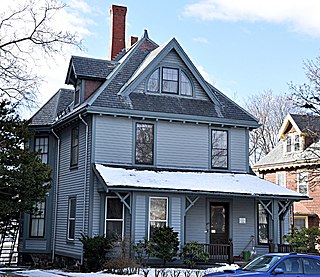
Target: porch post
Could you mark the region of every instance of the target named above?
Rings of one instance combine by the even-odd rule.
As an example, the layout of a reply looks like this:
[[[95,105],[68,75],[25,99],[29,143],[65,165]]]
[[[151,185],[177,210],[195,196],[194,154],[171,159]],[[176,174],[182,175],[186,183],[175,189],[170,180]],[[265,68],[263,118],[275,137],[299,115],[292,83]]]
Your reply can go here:
[[[272,227],[272,236],[273,242],[275,245],[276,246],[280,243],[279,236],[279,222],[280,224],[279,217],[279,206],[278,201],[277,199],[273,199],[272,219],[273,226]]]

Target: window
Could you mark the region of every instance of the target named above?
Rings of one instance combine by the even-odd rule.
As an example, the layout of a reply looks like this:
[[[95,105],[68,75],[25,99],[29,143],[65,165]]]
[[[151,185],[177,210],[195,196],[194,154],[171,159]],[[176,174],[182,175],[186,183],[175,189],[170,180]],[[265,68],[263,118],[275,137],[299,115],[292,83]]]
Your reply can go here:
[[[179,88],[178,83],[179,85],[179,78],[178,80],[179,73],[178,69],[162,67],[162,92],[169,93],[173,93],[178,94],[178,90]]]
[[[159,68],[156,70],[150,75],[147,86],[147,90],[151,92],[159,92]]]
[[[70,240],[74,240],[75,238],[75,229],[76,211],[76,199],[75,197],[71,197],[69,198],[68,209],[68,231],[67,238]]]
[[[316,259],[310,258],[302,258],[304,267],[304,272],[306,275],[307,276],[312,276],[310,275],[317,276],[318,276],[320,271],[320,261]]]
[[[192,90],[191,83],[189,79],[186,74],[182,71],[181,74],[181,95],[188,96],[192,96]]]
[[[71,134],[71,159],[70,164],[71,166],[75,166],[78,164],[79,150],[79,127],[76,127],[72,129]]]
[[[286,172],[282,171],[284,172],[276,172],[276,184],[283,187],[286,187]]]
[[[163,227],[167,226],[168,216],[168,198],[164,197],[150,197],[149,200],[149,238],[151,237],[153,233],[153,229],[156,227]]]
[[[75,88],[74,97],[74,106],[78,105],[80,102],[80,94],[81,84],[81,80],[80,82],[78,79],[77,84]]]
[[[291,136],[289,135],[287,135],[286,142],[286,152],[289,152],[287,153],[291,152]]]
[[[307,195],[308,193],[308,176],[307,172],[301,172],[299,173],[298,174],[298,187],[297,185],[298,189],[298,192],[302,194]]]
[[[141,123],[136,123],[136,129],[135,150],[135,162],[136,164],[140,164],[153,165],[154,159],[154,126],[153,124]]]
[[[294,147],[294,151],[299,151],[300,149],[300,136],[299,135],[295,135]]]
[[[105,220],[105,235],[109,237],[121,238],[122,240],[124,233],[123,227],[124,219],[124,208],[123,204],[119,198],[117,197],[106,197]]]
[[[228,166],[228,133],[227,131],[219,130],[212,130],[211,144],[212,150],[212,168],[227,168]]]
[[[44,163],[47,164],[48,162],[48,137],[38,137],[36,138],[35,139],[35,151],[39,151],[41,152],[39,156],[40,160]]]
[[[188,96],[188,97],[192,96],[192,86],[191,82],[186,73],[181,70],[182,69],[165,67],[160,67],[155,70],[149,77],[147,84],[147,91],[152,92],[158,92],[175,94],[179,94],[183,96]],[[161,70],[161,75],[160,73]],[[161,77],[161,82],[160,80]]]
[[[306,216],[294,216],[294,227],[298,229],[299,230],[301,230],[303,228],[308,228],[308,217]]]
[[[269,241],[269,224],[268,213],[261,203],[258,203],[258,243],[261,244],[267,244]]]
[[[30,216],[30,237],[44,237],[45,217],[45,202],[40,202],[35,205],[36,211],[32,214]]]

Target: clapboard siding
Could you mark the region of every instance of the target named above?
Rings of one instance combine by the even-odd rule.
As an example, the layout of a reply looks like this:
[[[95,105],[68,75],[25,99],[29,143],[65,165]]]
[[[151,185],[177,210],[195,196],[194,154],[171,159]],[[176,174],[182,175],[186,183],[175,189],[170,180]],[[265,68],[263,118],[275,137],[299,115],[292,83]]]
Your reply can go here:
[[[164,167],[186,167],[198,169],[208,169],[208,127],[204,125],[189,124],[164,122],[158,122],[157,127],[157,152],[156,156],[157,160],[157,166]]]
[[[181,197],[172,197],[170,202],[171,204],[170,211],[169,215],[171,220],[170,221],[170,226],[173,227],[173,230],[178,233],[178,238],[181,243],[182,236],[181,238],[181,235],[183,226],[182,217],[182,201]]]
[[[236,172],[246,172],[247,170],[248,160],[247,158],[248,154],[248,150],[246,138],[246,130],[242,128],[234,128],[230,129],[230,153],[231,159],[230,163],[231,171]]]
[[[37,251],[35,252],[42,251],[46,251],[47,249],[47,240],[32,239],[30,240],[25,240],[25,250],[29,251],[32,250]]]
[[[196,241],[200,243],[207,243],[206,232],[206,227],[207,229],[206,222],[206,202],[204,197],[200,197],[198,201],[189,209],[186,215],[185,224],[186,224],[185,228],[186,230],[185,232],[186,242]]]
[[[133,133],[132,120],[125,118],[119,118],[103,116],[96,116],[95,145],[95,161],[103,163],[132,164],[132,155]]]
[[[232,237],[234,245],[234,255],[240,255],[250,241],[252,235],[255,236],[255,220],[256,222],[255,210],[252,208],[256,206],[255,205],[254,199],[248,198],[239,199],[238,197],[233,200],[233,210],[232,212],[233,216],[233,220],[232,224],[233,228],[233,232]],[[246,224],[239,224],[239,218],[246,218]],[[251,246],[246,250],[252,250]]]
[[[95,177],[94,180],[94,188],[92,198],[93,203],[92,204],[92,235],[101,235],[100,232],[101,228],[101,224],[104,224],[100,222],[102,217],[101,214],[101,195],[98,191],[99,186],[100,186],[98,181]]]
[[[138,240],[143,240],[147,235],[146,224],[148,219],[147,218],[147,209],[146,202],[147,200],[145,195],[136,195],[135,198],[135,203],[134,214],[135,218],[134,233],[135,234],[134,241],[136,243],[140,241]]]

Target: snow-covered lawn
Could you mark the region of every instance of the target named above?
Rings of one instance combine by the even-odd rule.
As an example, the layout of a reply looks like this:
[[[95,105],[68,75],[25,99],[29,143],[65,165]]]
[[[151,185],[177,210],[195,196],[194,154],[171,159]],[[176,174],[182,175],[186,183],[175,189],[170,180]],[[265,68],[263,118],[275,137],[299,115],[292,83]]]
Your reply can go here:
[[[87,276],[92,277],[113,277],[117,276],[122,277],[145,277],[142,270],[140,274],[128,275],[121,275],[107,274],[103,272],[91,273],[84,273],[68,272],[60,270],[31,269],[17,268],[0,268],[0,275],[5,274],[12,273],[8,276],[17,276],[40,277],[56,277],[60,276],[69,277]],[[159,277],[173,277],[178,276],[173,272],[181,271],[179,277],[200,277],[204,274],[211,272],[222,271],[226,269],[237,269],[239,266],[234,264],[230,265],[222,264],[216,267],[211,267],[207,269],[203,270],[188,270],[193,273],[189,276],[187,274],[188,269],[169,268],[165,269],[165,274],[160,274]],[[148,277],[156,277],[155,269],[151,269],[148,273]]]

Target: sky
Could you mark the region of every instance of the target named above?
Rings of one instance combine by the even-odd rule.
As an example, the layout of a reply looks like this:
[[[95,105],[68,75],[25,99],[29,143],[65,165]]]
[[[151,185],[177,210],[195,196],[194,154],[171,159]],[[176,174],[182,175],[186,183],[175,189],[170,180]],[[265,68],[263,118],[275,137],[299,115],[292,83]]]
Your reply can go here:
[[[58,57],[53,64],[47,61],[39,70],[47,82],[41,87],[41,94],[38,100],[40,105],[44,103],[61,87],[67,87],[64,83],[71,54],[104,59],[108,59],[110,34],[110,8],[111,4],[122,5],[128,7],[127,16],[126,36],[135,36],[142,37],[144,29],[148,30],[149,37],[160,45],[175,37],[196,66],[207,80],[232,99],[243,105],[249,96],[255,95],[267,90],[271,90],[276,94],[288,93],[290,82],[300,84],[306,81],[305,72],[303,66],[304,61],[316,58],[320,53],[320,17],[318,13],[320,9],[320,1],[314,0],[270,0],[266,1],[258,0],[181,0],[177,1],[167,0],[158,1],[142,0],[111,1],[103,0],[65,0],[68,6],[63,13],[58,15],[54,23],[59,27],[72,31],[76,31],[83,40],[86,51],[82,53],[75,49],[66,48],[64,56]],[[5,2],[20,1],[24,0],[2,0],[0,6],[6,8]]]

